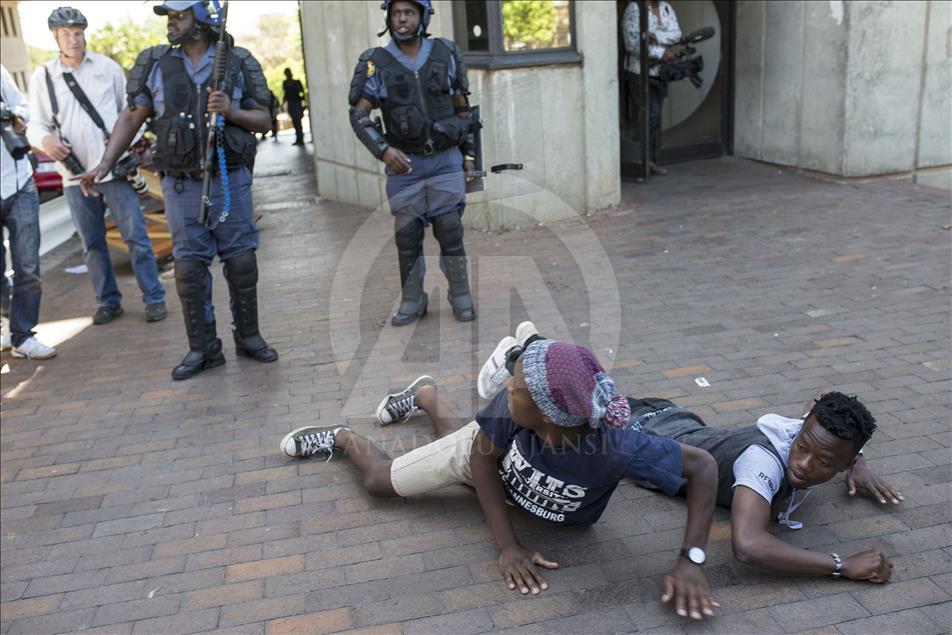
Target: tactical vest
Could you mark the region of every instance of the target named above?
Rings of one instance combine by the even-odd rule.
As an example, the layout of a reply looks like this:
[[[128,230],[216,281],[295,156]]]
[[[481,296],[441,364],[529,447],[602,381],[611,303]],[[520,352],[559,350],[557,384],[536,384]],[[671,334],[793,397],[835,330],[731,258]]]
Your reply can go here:
[[[412,72],[402,65],[384,48],[375,48],[370,58],[387,90],[387,99],[380,104],[385,126],[385,137],[388,143],[405,152],[422,153],[444,150],[458,145],[465,134],[469,132],[467,121],[465,133],[460,131],[463,121],[454,114],[453,97],[450,93],[449,63],[453,51],[440,39],[434,39],[429,57],[420,70]],[[443,131],[439,125],[434,132],[433,125],[443,121],[450,130]]]
[[[767,437],[756,425],[749,426],[735,430],[727,430],[720,428],[708,428],[697,416],[691,413],[691,418],[681,417],[666,423],[656,431],[678,442],[708,451],[717,463],[717,504],[729,508],[734,497],[734,463],[744,450],[753,445],[759,445],[777,458],[782,466],[787,464]],[[783,478],[772,503],[778,504],[793,493],[793,489],[787,481],[787,473],[784,469]],[[651,426],[645,431],[652,433]],[[653,427],[661,422],[652,422]]]
[[[210,78],[200,86],[195,84],[186,71],[183,58],[165,54],[157,61],[162,75],[164,95],[164,113],[153,121],[153,129],[156,135],[156,141],[153,149],[155,166],[171,176],[193,175],[203,168],[202,159],[208,134],[205,113]],[[252,166],[257,145],[253,135],[244,129],[226,121],[224,126],[223,143],[226,167],[230,170],[242,166]],[[218,161],[213,159],[214,170],[218,169]],[[225,89],[230,94],[233,88],[233,84]]]

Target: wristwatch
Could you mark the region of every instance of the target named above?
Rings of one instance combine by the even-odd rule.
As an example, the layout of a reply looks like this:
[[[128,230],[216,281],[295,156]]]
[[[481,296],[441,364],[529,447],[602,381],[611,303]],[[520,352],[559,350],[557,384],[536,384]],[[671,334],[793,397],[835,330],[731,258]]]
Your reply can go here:
[[[840,556],[836,553],[831,552],[829,555],[833,558],[835,566],[834,570],[831,575],[835,578],[841,577],[842,573],[842,560]]]
[[[686,558],[693,563],[700,566],[704,564],[706,560],[706,553],[702,548],[696,547],[692,547],[688,548],[682,548],[680,552],[681,556]]]

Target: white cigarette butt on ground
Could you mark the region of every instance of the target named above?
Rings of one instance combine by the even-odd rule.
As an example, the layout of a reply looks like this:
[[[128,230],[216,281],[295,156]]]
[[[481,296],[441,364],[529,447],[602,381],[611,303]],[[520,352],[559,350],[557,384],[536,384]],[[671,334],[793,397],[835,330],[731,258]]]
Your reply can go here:
[[[697,377],[694,381],[698,386],[703,388],[710,387],[710,384],[706,378],[702,377]]]

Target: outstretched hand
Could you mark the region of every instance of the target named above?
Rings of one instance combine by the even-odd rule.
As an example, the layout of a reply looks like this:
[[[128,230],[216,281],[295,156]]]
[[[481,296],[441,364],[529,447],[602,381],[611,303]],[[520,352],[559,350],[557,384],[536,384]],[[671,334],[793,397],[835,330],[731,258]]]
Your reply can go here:
[[[548,584],[538,570],[536,565],[550,569],[554,569],[558,567],[557,563],[549,561],[540,553],[517,544],[501,549],[498,561],[499,569],[507,583],[508,589],[519,589],[522,594],[526,594],[530,592],[535,595],[548,588]]]
[[[87,197],[91,196],[98,197],[100,194],[96,186],[100,182],[109,174],[110,169],[101,163],[95,167],[82,174],[72,178],[71,180],[78,180],[80,189],[83,195]]]
[[[897,505],[904,500],[903,495],[884,480],[873,473],[867,466],[865,460],[862,456],[858,456],[856,462],[847,472],[846,479],[849,495],[854,497],[858,490],[867,494],[882,504],[886,504],[888,499],[893,505]]]
[[[662,602],[669,603],[673,598],[677,614],[683,617],[689,616],[693,619],[698,620],[715,615],[714,608],[720,606],[711,593],[709,585],[701,568],[697,565],[683,558],[679,558],[677,565],[664,579],[664,590],[661,598]]]

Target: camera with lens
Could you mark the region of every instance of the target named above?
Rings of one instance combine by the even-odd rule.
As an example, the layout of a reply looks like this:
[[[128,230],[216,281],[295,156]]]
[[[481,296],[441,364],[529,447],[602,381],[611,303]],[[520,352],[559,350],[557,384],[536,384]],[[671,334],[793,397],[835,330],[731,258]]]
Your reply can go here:
[[[22,160],[29,152],[31,147],[25,136],[16,132],[13,127],[17,116],[10,110],[9,110],[4,102],[0,101],[0,131],[4,145],[8,151],[15,160]]]
[[[703,58],[692,45],[708,39],[714,35],[715,31],[713,27],[705,27],[687,35],[672,46],[683,46],[684,48],[676,53],[672,60],[659,63],[659,79],[665,82],[677,81],[687,78],[698,89],[703,83],[700,73],[704,67]]]
[[[59,161],[74,175],[77,176],[84,174],[86,170],[82,163],[77,158],[71,149],[66,157]],[[68,146],[70,145],[66,139],[61,137],[61,140]]]
[[[138,158],[128,154],[116,162],[111,171],[112,175],[117,179],[129,178],[136,173],[139,163]]]

